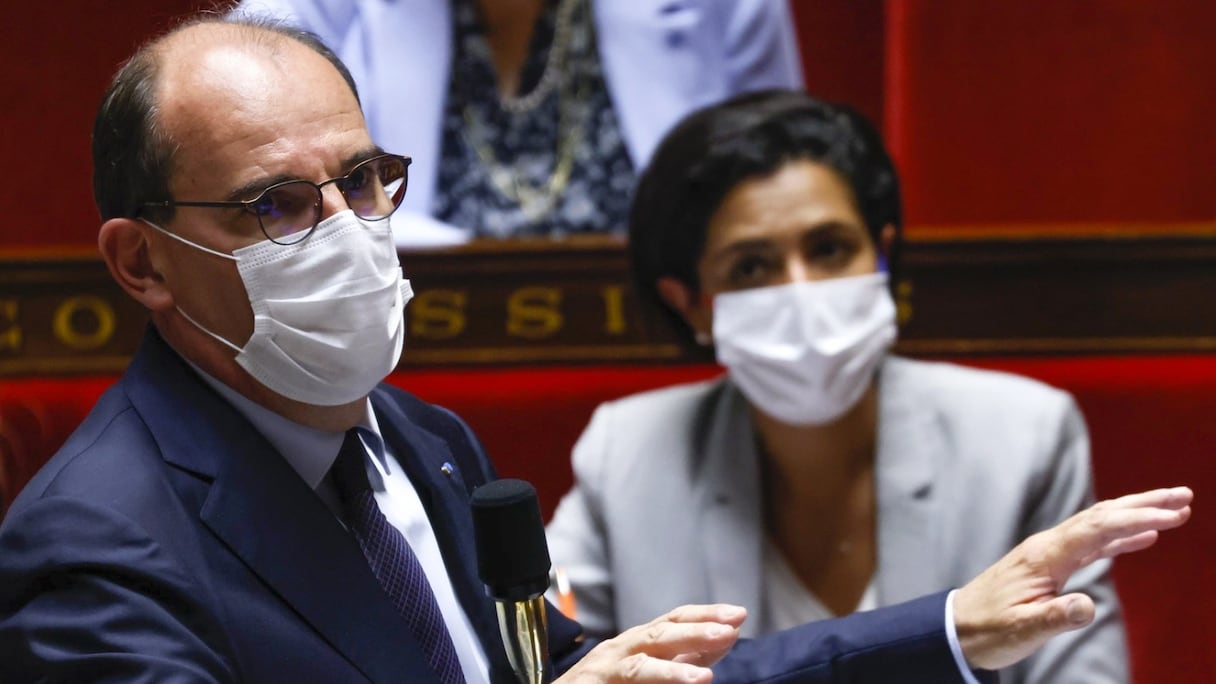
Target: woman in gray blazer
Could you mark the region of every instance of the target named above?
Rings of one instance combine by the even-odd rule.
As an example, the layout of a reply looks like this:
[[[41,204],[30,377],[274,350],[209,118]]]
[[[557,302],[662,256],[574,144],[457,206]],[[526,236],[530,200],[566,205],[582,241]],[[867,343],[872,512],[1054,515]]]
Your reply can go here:
[[[1051,527],[1093,502],[1088,442],[1083,419],[1070,395],[1024,377],[895,357],[896,309],[889,291],[903,224],[896,171],[874,128],[854,111],[787,90],[738,97],[689,116],[662,141],[641,180],[630,215],[630,252],[639,291],[663,304],[699,342],[712,344],[726,374],[719,379],[640,394],[600,406],[574,450],[575,488],[563,499],[548,529],[552,556],[572,583],[581,622],[592,631],[608,635],[681,603],[728,602],[748,607],[744,637],[897,602],[963,584],[1030,534]],[[1004,682],[1127,682],[1125,635],[1107,560],[1076,573],[1067,589],[1089,593],[1098,607],[1092,626],[1056,639],[1002,676]]]

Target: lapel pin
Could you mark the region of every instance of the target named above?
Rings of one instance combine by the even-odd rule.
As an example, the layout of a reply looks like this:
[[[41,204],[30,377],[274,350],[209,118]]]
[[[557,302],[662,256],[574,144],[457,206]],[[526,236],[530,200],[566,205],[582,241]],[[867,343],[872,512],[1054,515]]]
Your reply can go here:
[[[450,462],[444,462],[440,469],[442,473],[448,476],[452,475],[454,471],[454,468]]]

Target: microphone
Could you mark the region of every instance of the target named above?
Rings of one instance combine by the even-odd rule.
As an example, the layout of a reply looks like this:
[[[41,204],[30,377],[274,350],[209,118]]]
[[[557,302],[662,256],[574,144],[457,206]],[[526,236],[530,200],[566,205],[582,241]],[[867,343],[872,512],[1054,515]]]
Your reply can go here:
[[[542,684],[549,669],[546,606],[543,596],[549,585],[550,560],[542,518],[534,487],[526,481],[515,479],[499,479],[478,487],[472,494],[472,509],[479,575],[486,587],[486,594],[495,601],[501,636],[512,668],[522,684]]]

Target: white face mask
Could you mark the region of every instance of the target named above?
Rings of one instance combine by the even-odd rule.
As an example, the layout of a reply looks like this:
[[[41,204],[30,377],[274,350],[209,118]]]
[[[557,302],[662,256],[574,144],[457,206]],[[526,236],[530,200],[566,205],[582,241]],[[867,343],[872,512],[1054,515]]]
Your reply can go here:
[[[718,361],[727,368],[732,380],[755,407],[782,422],[797,425],[821,425],[835,420],[855,405],[867,389],[882,358],[896,338],[895,307],[888,290],[885,272],[864,275],[757,288],[716,295],[713,302],[713,334]]]
[[[209,253],[235,261],[253,308],[255,330],[242,348],[208,330],[179,308],[179,312],[196,327],[238,352],[236,362],[260,382],[278,394],[304,403],[327,406],[345,404],[366,396],[398,364],[404,341],[404,307],[413,294],[409,281],[403,279],[388,221],[367,222],[347,209],[319,223],[308,239],[286,246],[267,240],[236,250],[230,255],[199,245],[149,223],[161,233]]]

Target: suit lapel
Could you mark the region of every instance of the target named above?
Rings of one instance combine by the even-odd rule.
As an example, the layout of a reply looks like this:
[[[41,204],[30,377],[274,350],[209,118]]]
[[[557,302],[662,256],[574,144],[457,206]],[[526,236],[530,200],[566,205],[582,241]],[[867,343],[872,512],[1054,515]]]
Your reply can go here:
[[[133,362],[128,393],[153,434],[166,461],[214,480],[199,514],[202,521],[257,576],[338,651],[373,682],[398,682],[406,672],[412,681],[434,681],[424,655],[376,581],[357,544],[318,497],[250,424],[233,408],[210,390],[160,339],[152,333]]]
[[[707,434],[705,443],[696,446],[693,477],[700,483],[696,509],[701,513],[700,538],[711,601],[744,605],[755,616],[761,607],[762,552],[765,539],[761,517],[759,475],[754,432],[746,404],[732,385],[722,380],[712,396],[710,410],[701,418],[710,421],[710,431],[694,430],[694,434]],[[741,632],[744,637],[754,636],[754,620],[744,623]]]
[[[890,604],[910,599],[940,589],[940,540],[938,520],[941,498],[934,479],[941,457],[949,447],[931,404],[920,399],[917,389],[905,379],[903,363],[896,358],[884,363],[880,380],[880,408],[876,468],[878,507],[878,593],[880,604]]]

